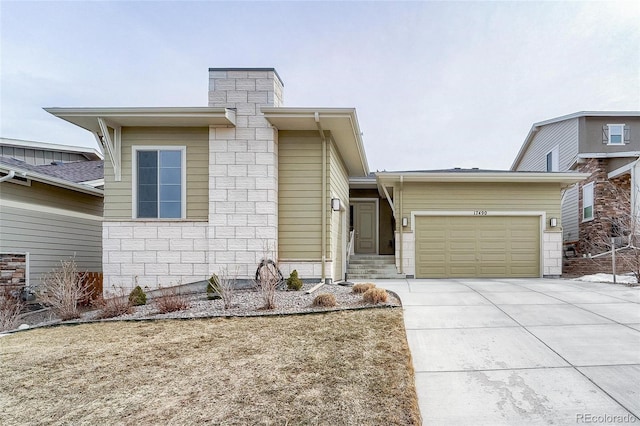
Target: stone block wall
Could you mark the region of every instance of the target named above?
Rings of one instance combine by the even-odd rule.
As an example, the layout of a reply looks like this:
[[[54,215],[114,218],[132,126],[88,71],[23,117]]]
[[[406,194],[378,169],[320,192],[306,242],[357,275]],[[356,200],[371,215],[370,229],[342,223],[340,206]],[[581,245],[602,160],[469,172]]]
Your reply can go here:
[[[208,234],[209,230],[207,222],[167,221],[122,221],[118,222],[103,222],[103,271],[105,278],[103,286],[105,293],[121,288],[129,290],[138,285],[152,289],[190,283],[208,278],[212,272],[209,265],[208,251],[209,247]]]
[[[282,106],[282,83],[274,69],[210,69],[209,106],[232,108],[236,109],[236,128],[210,128],[209,147],[209,231],[210,269],[214,271],[224,267],[238,272],[238,278],[251,278],[266,251],[271,259],[277,258],[278,213],[278,159],[277,130],[270,125],[259,110],[263,106]]]
[[[629,217],[630,211],[631,181],[629,173],[612,179],[607,178],[607,159],[591,159],[579,166],[578,171],[592,174],[579,184],[579,240],[577,250],[580,254],[590,252],[594,254],[606,251],[608,239],[612,234],[612,222]],[[583,206],[582,189],[585,185],[594,182],[594,220],[582,222],[582,210]]]
[[[27,254],[23,253],[0,253],[0,289],[5,288],[13,289],[23,287],[27,285],[27,269],[28,265]]]
[[[545,231],[543,234],[543,277],[559,277],[562,273],[562,246],[563,240],[561,231]]]

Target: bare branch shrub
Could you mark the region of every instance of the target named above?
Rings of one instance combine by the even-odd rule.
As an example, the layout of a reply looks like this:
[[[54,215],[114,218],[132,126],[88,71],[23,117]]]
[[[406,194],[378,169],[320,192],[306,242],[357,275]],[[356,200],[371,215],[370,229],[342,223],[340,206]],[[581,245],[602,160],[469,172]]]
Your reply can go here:
[[[92,303],[101,310],[96,318],[100,319],[113,318],[123,315],[133,313],[133,305],[126,293],[121,287],[117,292],[114,286],[114,292],[107,293],[107,298],[100,297]]]
[[[612,238],[616,253],[617,269],[632,272],[635,276],[637,281],[640,282],[640,219],[637,214],[633,213],[632,203],[640,197],[640,191],[637,187],[630,189],[622,185],[618,185],[614,182],[608,180],[604,189],[610,193],[617,201],[616,215],[612,217],[605,217],[596,213],[596,217],[591,226],[592,232],[588,235],[585,249],[590,254],[596,256],[593,260],[602,266],[602,270],[609,270],[611,266],[611,256],[599,257],[599,255],[610,253],[612,249]],[[631,191],[635,192],[635,197],[632,197]]]
[[[92,293],[93,280],[88,278],[87,272],[79,273],[75,258],[71,258],[68,260],[60,260],[60,267],[52,269],[43,279],[38,292],[40,299],[46,304],[50,305],[58,314],[62,320],[67,320],[81,317],[78,307],[79,303],[89,299]]]
[[[227,267],[223,267],[218,275],[213,274],[209,281],[208,288],[210,287],[212,291],[218,294],[222,300],[224,305],[224,309],[228,309],[233,307],[233,301],[236,289],[235,287],[238,274],[238,270],[237,268],[231,273]]]
[[[274,252],[269,244],[265,244],[263,251],[263,257],[257,269],[254,284],[257,289],[260,293],[264,302],[263,309],[276,309],[276,293],[279,287],[284,283],[284,279],[275,261],[271,259],[271,254]]]
[[[370,289],[375,287],[375,284],[371,283],[358,283],[360,284],[355,284],[352,288],[352,292],[355,293],[364,293]]]
[[[181,294],[179,290],[175,288],[160,288],[160,295],[154,299],[155,304],[158,312],[162,314],[189,309],[190,304],[185,295]]]
[[[332,307],[336,306],[337,302],[334,294],[318,294],[314,299],[312,305],[318,307]]]
[[[7,288],[2,288],[0,291],[0,331],[12,330],[16,328],[19,324],[18,318],[24,306],[24,304],[19,296],[15,298]]]
[[[365,292],[364,292],[363,296],[363,300],[368,303],[374,304],[383,303],[387,302],[388,298],[388,294],[386,290],[382,288],[371,288]]]

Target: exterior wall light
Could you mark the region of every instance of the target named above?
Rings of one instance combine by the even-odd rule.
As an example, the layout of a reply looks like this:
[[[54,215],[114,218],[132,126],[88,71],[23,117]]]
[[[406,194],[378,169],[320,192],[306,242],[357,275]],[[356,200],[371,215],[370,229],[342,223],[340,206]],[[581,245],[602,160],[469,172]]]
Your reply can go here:
[[[557,225],[557,218],[555,217],[551,217],[550,220],[550,226],[552,227],[556,227]]]
[[[407,217],[403,217],[402,220],[402,225],[403,227],[407,227],[408,225],[408,219]]]
[[[341,207],[341,204],[340,199],[336,198],[332,198],[331,201],[331,207],[333,211],[340,211]]]

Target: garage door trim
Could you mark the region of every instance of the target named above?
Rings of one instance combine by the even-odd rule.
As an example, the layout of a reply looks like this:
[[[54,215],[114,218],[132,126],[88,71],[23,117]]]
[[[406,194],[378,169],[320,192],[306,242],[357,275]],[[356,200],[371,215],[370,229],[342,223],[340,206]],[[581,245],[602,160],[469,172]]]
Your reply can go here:
[[[539,236],[539,251],[540,255],[539,268],[539,277],[542,277],[544,272],[544,258],[543,256],[544,232],[546,221],[546,212],[542,211],[493,211],[481,210],[463,210],[455,211],[441,210],[419,211],[412,211],[410,227],[411,231],[415,234],[416,217],[423,216],[452,216],[465,217],[476,216],[481,217],[494,216],[513,217],[513,216],[536,217],[540,217]],[[414,246],[414,253],[416,249]],[[417,272],[417,263],[416,270]]]

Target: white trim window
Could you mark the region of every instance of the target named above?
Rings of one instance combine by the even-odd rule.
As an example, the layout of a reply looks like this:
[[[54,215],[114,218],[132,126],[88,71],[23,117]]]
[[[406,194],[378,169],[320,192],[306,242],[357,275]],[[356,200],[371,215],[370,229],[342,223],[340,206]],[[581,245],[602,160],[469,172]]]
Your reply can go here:
[[[582,196],[583,202],[582,213],[583,221],[588,221],[594,219],[594,184],[595,183],[591,182],[583,186],[582,191]]]
[[[560,147],[556,146],[546,154],[546,172],[555,172],[559,171],[559,148]]]
[[[133,146],[133,160],[133,218],[154,219],[177,219],[186,218],[186,147],[151,147]]]
[[[608,145],[624,145],[624,130],[625,124],[608,124]]]

